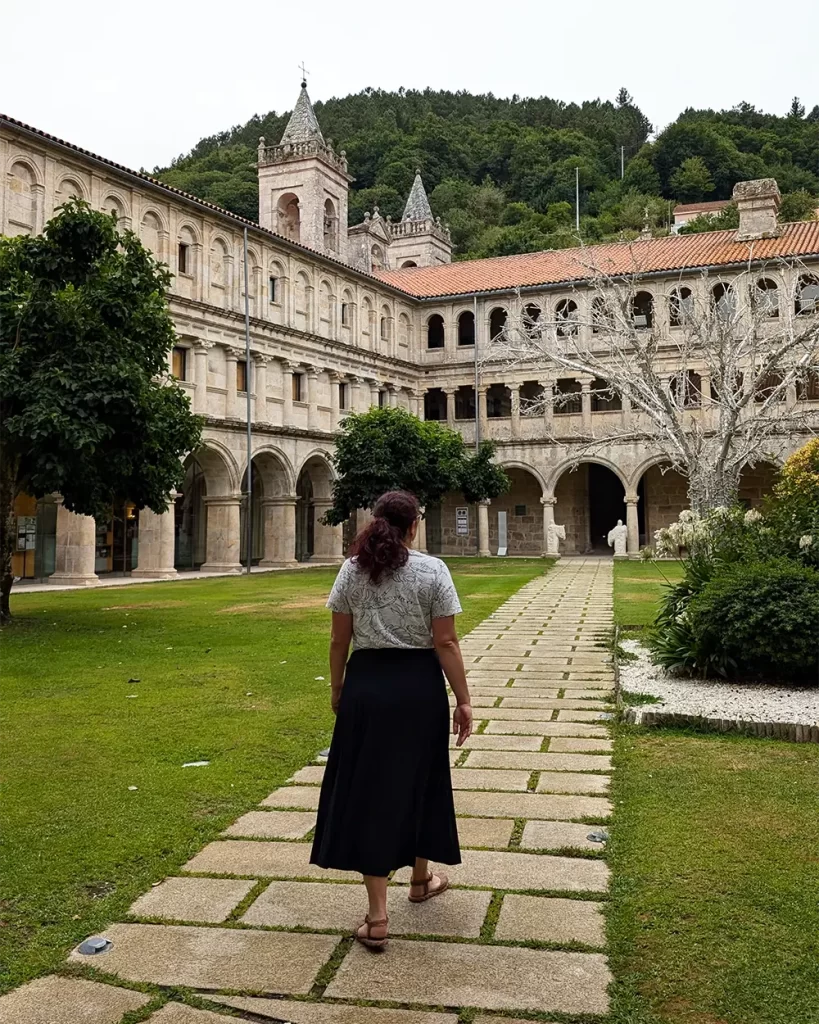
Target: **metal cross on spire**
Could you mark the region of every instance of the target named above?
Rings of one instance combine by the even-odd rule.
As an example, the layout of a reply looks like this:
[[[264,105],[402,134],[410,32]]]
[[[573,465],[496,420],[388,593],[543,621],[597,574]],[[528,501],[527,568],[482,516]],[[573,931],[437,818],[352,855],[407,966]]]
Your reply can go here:
[[[309,73],[305,67],[303,60],[299,67],[302,74],[302,87],[306,88],[307,82],[306,77]]]

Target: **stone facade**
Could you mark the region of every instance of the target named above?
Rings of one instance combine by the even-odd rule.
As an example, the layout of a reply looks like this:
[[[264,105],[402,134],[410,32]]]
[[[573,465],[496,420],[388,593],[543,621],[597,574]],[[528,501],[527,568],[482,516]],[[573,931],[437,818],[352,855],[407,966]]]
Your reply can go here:
[[[452,253],[447,229],[434,220],[418,174],[401,221],[393,223],[375,211],[360,225],[346,228],[349,182],[345,156],[324,139],[304,88],[282,141],[259,147],[261,225],[256,225],[6,118],[0,118],[0,233],[40,232],[56,207],[74,194],[102,210],[114,210],[122,226],[133,229],[174,275],[168,300],[179,338],[168,365],[206,423],[202,448],[187,459],[185,483],[165,517],[130,509],[108,530],[106,557],[100,531],[49,500],[36,509],[37,524],[48,521],[51,556],[17,560],[65,582],[93,582],[97,572],[113,569],[166,578],[182,568],[238,572],[247,553],[247,458],[245,421],[249,391],[253,436],[253,561],[265,566],[291,565],[298,559],[336,561],[343,556],[343,531],[320,523],[332,497],[334,432],[345,413],[385,404],[446,421],[474,443],[476,429],[497,442],[499,460],[511,474],[513,490],[488,507],[469,507],[467,534],[456,533],[456,510],[465,502],[456,494],[428,513],[428,544],[441,553],[497,552],[497,511],[507,511],[509,554],[543,554],[550,523],[566,526],[565,552],[607,551],[605,537],[620,517],[628,524],[631,554],[685,506],[684,482],[676,473],[661,474],[657,455],[638,443],[612,443],[571,473],[573,437],[582,430],[639,424],[629,410],[596,410],[589,381],[572,382],[577,403],[560,413],[528,414],[527,397],[566,384],[546,368],[527,374],[498,373],[475,389],[475,356],[521,303],[549,312],[570,293],[582,305],[593,296],[560,283],[527,288],[524,298],[515,286],[477,294],[418,297],[410,283],[447,268]],[[645,282],[653,303],[655,330],[672,332],[667,297],[672,282],[655,276]],[[247,228],[251,359],[245,366],[243,233]],[[768,484],[756,471],[744,483],[743,497],[756,503]],[[698,269],[683,273],[694,293],[704,288]],[[777,284],[789,295],[795,284],[784,267]],[[392,283],[389,270],[417,264]],[[707,425],[712,409],[691,412]]]

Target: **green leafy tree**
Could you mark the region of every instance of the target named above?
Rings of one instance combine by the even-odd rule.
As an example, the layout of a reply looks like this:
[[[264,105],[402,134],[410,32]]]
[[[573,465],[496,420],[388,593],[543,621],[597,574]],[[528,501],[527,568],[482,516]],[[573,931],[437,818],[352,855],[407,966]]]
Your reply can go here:
[[[651,195],[659,195],[661,186],[659,175],[648,159],[638,156],[631,160],[626,167],[622,186],[628,191]]]
[[[730,203],[716,214],[702,214],[690,220],[679,229],[679,234],[691,234],[719,230],[733,230],[739,227],[739,213],[736,204]]]
[[[200,422],[190,411],[188,397],[167,376],[167,356],[176,336],[165,298],[170,276],[131,232],[118,232],[114,216],[93,211],[83,201],[73,200],[61,207],[42,235],[0,239],[0,442],[3,446],[0,473],[0,618],[9,618],[14,501],[21,492],[37,498],[59,491],[67,509],[86,515],[102,515],[116,497],[160,513],[166,510],[170,491],[182,481],[181,457],[199,444]]]
[[[344,522],[355,509],[371,507],[381,494],[394,488],[412,492],[424,506],[438,503],[446,492],[469,489],[472,501],[495,496],[509,488],[508,480],[502,470],[491,463],[494,447],[487,441],[473,456],[468,452],[462,436],[434,421],[423,421],[403,410],[384,408],[346,417],[342,423],[333,458],[338,477],[334,485],[334,504],[326,515],[327,523],[336,525]]]
[[[670,179],[670,187],[675,196],[683,203],[690,203],[703,201],[708,195],[714,191],[715,185],[705,161],[699,155],[685,159],[679,167],[675,170]]]
[[[779,211],[779,220],[784,223],[817,219],[817,207],[819,207],[819,199],[806,190],[802,189],[783,195]]]

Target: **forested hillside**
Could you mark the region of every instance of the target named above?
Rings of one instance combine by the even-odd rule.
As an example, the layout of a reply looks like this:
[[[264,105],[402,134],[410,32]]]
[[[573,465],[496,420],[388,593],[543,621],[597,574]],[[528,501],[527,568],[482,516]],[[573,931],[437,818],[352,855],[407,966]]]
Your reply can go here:
[[[377,203],[383,215],[399,218],[417,166],[421,168],[434,212],[450,225],[457,258],[498,255],[576,245],[574,219],[575,169],[579,167],[581,235],[588,242],[636,235],[647,220],[656,235],[667,231],[674,203],[729,198],[735,181],[775,176],[784,195],[782,220],[811,217],[819,194],[819,104],[807,112],[797,98],[786,115],[764,114],[745,102],[728,111],[687,110],[649,142],[652,126],[624,88],[614,101],[566,103],[551,99],[505,99],[467,93],[371,90],[314,105],[324,136],[345,152],[354,181],[350,197],[350,223],[356,223]],[[278,143],[290,113],[257,115],[246,124],[201,140],[190,153],[153,173],[163,181],[250,218],[258,218],[258,197],[255,160],[259,136]],[[735,212],[730,207],[719,219],[694,224],[694,231],[732,225]],[[621,179],[621,146],[625,172]]]

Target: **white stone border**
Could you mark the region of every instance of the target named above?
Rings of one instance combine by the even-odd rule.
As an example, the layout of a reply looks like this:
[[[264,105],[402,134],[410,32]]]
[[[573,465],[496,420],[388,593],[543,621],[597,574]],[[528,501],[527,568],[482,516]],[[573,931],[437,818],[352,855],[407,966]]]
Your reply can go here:
[[[629,707],[624,712],[623,719],[626,723],[650,727],[664,726],[691,727],[705,731],[726,733],[735,732],[758,737],[773,738],[794,742],[819,743],[819,725],[812,725],[770,721],[760,722],[742,719],[729,719],[692,715],[676,712],[654,710],[644,707]]]

